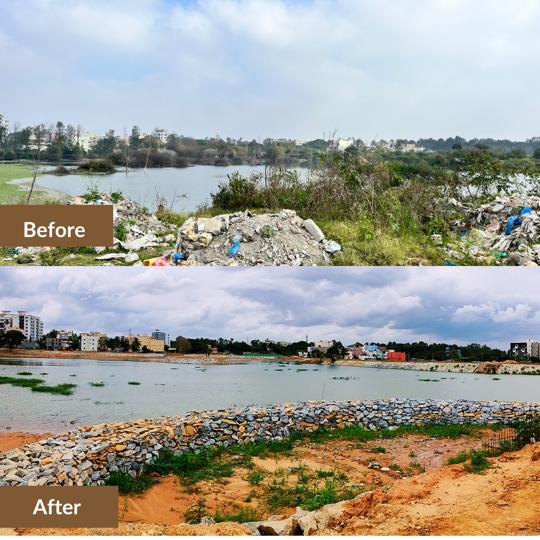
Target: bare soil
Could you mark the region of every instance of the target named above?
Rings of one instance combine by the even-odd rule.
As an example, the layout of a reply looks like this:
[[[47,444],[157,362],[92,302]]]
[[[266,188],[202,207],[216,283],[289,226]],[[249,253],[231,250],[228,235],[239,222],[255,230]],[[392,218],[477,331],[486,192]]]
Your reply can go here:
[[[360,443],[345,441],[300,444],[288,455],[281,454],[266,458],[254,457],[252,469],[238,467],[231,478],[199,482],[191,486],[184,485],[175,475],[164,477],[142,495],[121,496],[119,504],[120,527],[116,529],[10,530],[17,534],[62,535],[187,535],[225,535],[248,534],[242,525],[231,523],[219,523],[215,525],[186,525],[184,515],[198,499],[203,497],[208,515],[249,507],[258,511],[261,520],[277,513],[290,514],[295,508],[284,508],[272,512],[264,506],[263,487],[250,484],[247,479],[250,472],[260,471],[267,477],[277,473],[285,474],[288,480],[294,481],[300,464],[310,471],[336,470],[346,474],[351,485],[360,486],[365,493],[347,503],[343,514],[323,532],[332,535],[499,535],[540,534],[540,444],[531,445],[520,451],[492,459],[493,466],[483,474],[466,473],[462,464],[448,466],[447,460],[461,451],[479,447],[483,439],[492,436],[491,430],[486,430],[478,437],[460,437],[456,439],[434,439],[420,435]]]

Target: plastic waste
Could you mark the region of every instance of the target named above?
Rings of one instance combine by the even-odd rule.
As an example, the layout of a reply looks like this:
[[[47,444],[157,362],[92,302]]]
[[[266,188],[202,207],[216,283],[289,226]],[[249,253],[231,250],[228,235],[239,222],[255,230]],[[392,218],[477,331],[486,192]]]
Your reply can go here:
[[[506,224],[504,228],[504,232],[507,236],[511,233],[514,228],[520,226],[522,222],[522,220],[520,216],[510,216],[508,219]]]
[[[143,264],[146,266],[170,266],[169,262],[167,261],[166,257],[155,257],[157,258],[153,258],[144,260]]]
[[[532,212],[532,208],[528,207],[524,207],[522,210],[520,215],[523,216],[531,213]]]
[[[240,240],[238,239],[234,241],[232,245],[228,251],[227,255],[230,257],[232,257],[236,255],[237,254],[240,247]]]
[[[172,259],[176,262],[183,260],[186,258],[184,254],[180,252],[176,252],[171,255]]]
[[[444,261],[447,266],[460,266],[456,263],[445,259]]]

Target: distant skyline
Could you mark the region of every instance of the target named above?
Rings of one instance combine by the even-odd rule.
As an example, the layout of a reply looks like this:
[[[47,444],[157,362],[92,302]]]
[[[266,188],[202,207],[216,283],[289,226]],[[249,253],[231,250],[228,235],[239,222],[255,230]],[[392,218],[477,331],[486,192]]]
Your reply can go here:
[[[375,0],[72,0],[3,0],[0,4],[0,69],[5,84],[0,85],[0,111],[22,126],[61,120],[100,133],[111,128],[120,133],[136,124],[147,132],[156,127],[195,137],[216,136],[250,139],[277,138],[314,139],[335,131],[337,137],[355,136],[367,141],[374,139],[444,137],[528,139],[539,134],[540,102],[536,99],[540,86],[537,52],[540,47],[540,3],[536,0]]]
[[[509,342],[540,338],[540,298],[532,293],[540,289],[540,274],[527,268],[426,268],[341,268],[307,267],[298,269],[289,267],[227,268],[84,268],[68,267],[18,268],[2,267],[0,271],[0,310],[25,310],[40,316],[49,331],[54,328],[81,331],[98,330],[113,335],[149,333],[156,328],[170,333],[173,339],[179,334],[187,337],[232,338],[240,340],[264,339],[298,341],[309,335],[310,340],[337,339],[348,345],[357,341],[442,342],[461,344],[482,343],[508,350]]]

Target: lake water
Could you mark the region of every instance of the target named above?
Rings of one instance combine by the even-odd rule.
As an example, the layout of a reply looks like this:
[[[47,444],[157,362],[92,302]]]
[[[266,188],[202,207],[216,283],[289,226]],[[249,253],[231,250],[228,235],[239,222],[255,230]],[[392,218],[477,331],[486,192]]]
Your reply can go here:
[[[156,209],[158,196],[164,198],[169,206],[180,212],[187,212],[196,210],[200,205],[211,202],[210,194],[216,192],[220,183],[224,182],[229,174],[236,172],[248,176],[252,173],[259,173],[264,171],[264,167],[253,167],[248,165],[220,167],[200,165],[186,168],[176,168],[142,169],[130,170],[127,174],[121,171],[111,175],[72,175],[60,176],[44,174],[38,177],[37,185],[74,196],[83,194],[91,187],[95,186],[102,192],[109,193],[119,191],[152,211]],[[28,183],[28,179],[12,181],[17,184]]]
[[[33,392],[29,389],[0,385],[0,432],[9,426],[14,430],[48,431],[62,431],[73,425],[91,424],[107,421],[120,421],[165,415],[181,415],[193,409],[217,409],[230,407],[325,399],[336,400],[389,398],[422,398],[537,401],[539,397],[538,386],[539,379],[533,376],[501,375],[499,380],[487,375],[436,373],[339,366],[312,365],[288,363],[280,365],[275,362],[250,362],[245,364],[200,366],[153,362],[39,359],[13,360],[1,359],[0,376],[16,376],[19,371],[32,372],[32,377],[43,378],[47,384],[77,383],[73,396],[63,396]],[[92,387],[89,382],[105,382],[105,387]],[[140,381],[140,386],[129,385],[127,381]],[[433,379],[439,382],[424,382],[419,379]]]

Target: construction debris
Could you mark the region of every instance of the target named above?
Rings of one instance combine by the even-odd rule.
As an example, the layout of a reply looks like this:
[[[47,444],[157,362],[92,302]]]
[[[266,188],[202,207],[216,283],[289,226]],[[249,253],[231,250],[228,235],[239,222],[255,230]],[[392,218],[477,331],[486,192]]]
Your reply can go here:
[[[220,215],[209,218],[188,218],[179,229],[175,251],[182,256],[181,265],[317,265],[330,263],[331,255],[340,251],[341,247],[337,242],[326,240],[323,233],[313,220],[303,220],[292,210],[282,210],[281,212],[256,215],[247,211]]]
[[[499,264],[527,266],[540,265],[540,197],[515,193],[511,195],[499,196],[493,200],[478,207],[474,208],[467,207],[453,199],[448,202],[465,215],[465,220],[454,222],[454,229],[461,238],[460,250],[446,249],[447,254],[451,257],[458,259],[464,255],[476,258],[478,262],[491,260]]]

